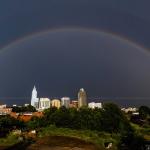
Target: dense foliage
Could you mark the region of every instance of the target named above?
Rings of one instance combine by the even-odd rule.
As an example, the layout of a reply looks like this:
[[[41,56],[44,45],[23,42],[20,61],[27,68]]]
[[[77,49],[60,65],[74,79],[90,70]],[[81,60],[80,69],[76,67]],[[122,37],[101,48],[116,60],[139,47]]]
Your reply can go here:
[[[121,134],[121,135],[118,147],[119,149],[120,150],[144,150],[145,148],[145,142],[144,138],[140,135],[133,132],[127,132],[129,133],[125,132],[127,133]]]
[[[146,106],[143,106],[139,107],[139,115],[135,115],[131,114],[130,117],[130,121],[133,123],[138,125],[142,127],[142,126],[146,128],[149,128],[150,126],[150,108]]]
[[[131,130],[131,129],[130,125],[125,116],[117,105],[110,103],[103,105],[103,109],[97,109],[99,108],[94,109],[86,108],[88,107],[83,107],[78,110],[74,108],[70,108],[68,109],[64,107],[59,108],[61,109],[54,108],[50,108],[45,110],[44,113],[44,117],[42,118],[38,118],[34,117],[28,124],[30,128],[35,128],[52,124],[56,125],[58,127],[62,127],[76,129],[87,129],[100,131],[104,131],[112,133],[112,132],[117,133],[119,133],[125,131]]]
[[[137,134],[133,129],[131,126],[129,121],[125,115],[120,109],[118,106],[112,103],[107,103],[103,105],[103,109],[97,109],[99,108],[92,109],[85,107],[83,107],[77,110],[76,108],[70,108],[68,109],[64,107],[62,107],[59,109],[55,108],[55,107],[47,109],[44,112],[44,117],[40,118],[35,117],[29,122],[28,123],[28,128],[32,129],[44,127],[51,125],[55,125],[56,127],[76,129],[77,130],[88,130],[100,132],[107,132],[107,133],[119,135],[118,144],[118,146],[120,150],[129,149],[129,150],[135,148],[141,150],[144,146],[144,140],[142,136]]]
[[[46,127],[52,126],[64,129],[71,128],[68,130],[83,131],[88,131],[99,134],[98,135],[98,136],[102,134],[99,133],[107,133],[113,137],[113,135],[116,135],[119,149],[122,150],[126,149],[127,150],[134,149],[139,150],[143,148],[144,146],[144,141],[143,137],[134,130],[133,127],[127,117],[121,110],[118,106],[112,103],[108,103],[104,104],[102,109],[97,108],[93,109],[91,109],[87,107],[83,107],[79,109],[73,108],[68,108],[62,107],[58,109],[54,107],[47,109],[42,113],[45,114],[41,117],[38,117],[34,116],[29,122],[25,123],[15,119],[9,116],[1,116],[0,119],[0,133],[4,135],[5,135],[11,131],[11,130],[21,128],[27,130],[29,130],[34,129],[39,130],[44,127],[48,128]],[[140,118],[141,120],[141,114],[143,115],[144,113],[144,118],[148,119],[149,117],[149,112],[147,108],[143,107],[142,107],[140,111],[139,119]],[[34,111],[30,105],[28,108],[29,109],[25,108],[27,109],[18,110],[18,107],[14,108],[13,111],[24,112],[26,112],[26,110],[31,110]]]
[[[141,106],[139,109],[139,115],[141,118],[142,119],[148,119],[146,118],[150,117],[150,108],[146,106]]]
[[[25,125],[23,122],[16,119],[8,115],[4,116],[0,116],[0,137],[4,137],[5,136],[11,131],[14,129],[20,129],[24,127]]]
[[[18,106],[12,107],[12,112],[20,113],[23,112],[35,112],[36,111],[35,107],[34,107],[30,105],[27,106],[17,107]]]

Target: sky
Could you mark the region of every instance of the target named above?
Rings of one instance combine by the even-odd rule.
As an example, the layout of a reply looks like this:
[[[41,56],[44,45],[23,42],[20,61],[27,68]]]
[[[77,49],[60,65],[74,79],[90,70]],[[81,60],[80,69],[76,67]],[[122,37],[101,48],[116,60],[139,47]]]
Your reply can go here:
[[[39,0],[6,0],[0,2],[0,89],[0,98],[2,102],[10,104],[15,103],[24,103],[29,102],[34,84],[37,88],[39,97],[56,97],[69,96],[76,99],[78,89],[84,88],[90,98],[98,97],[102,97],[110,99],[116,98],[120,99],[119,103],[130,104],[130,103],[139,104],[150,105],[150,44],[149,40],[150,38],[150,9],[149,11],[150,1],[146,0],[128,0],[124,1],[116,0],[77,0],[73,1],[67,0],[47,0],[43,1]],[[138,98],[138,101],[133,100]]]

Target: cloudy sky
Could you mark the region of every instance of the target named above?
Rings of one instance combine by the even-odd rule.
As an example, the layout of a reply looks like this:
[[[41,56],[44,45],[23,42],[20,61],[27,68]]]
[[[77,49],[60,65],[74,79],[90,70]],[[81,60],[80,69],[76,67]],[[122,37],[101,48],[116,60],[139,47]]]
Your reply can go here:
[[[124,1],[116,0],[49,0],[6,0],[0,2],[0,97],[3,102],[10,103],[20,103],[29,102],[33,86],[36,85],[40,97],[55,97],[68,96],[75,98],[80,87],[85,89],[90,97],[106,97],[110,98],[117,97],[131,99],[137,97],[141,103],[150,105],[150,50],[150,17],[149,0],[128,0]],[[11,100],[9,97],[15,97]]]

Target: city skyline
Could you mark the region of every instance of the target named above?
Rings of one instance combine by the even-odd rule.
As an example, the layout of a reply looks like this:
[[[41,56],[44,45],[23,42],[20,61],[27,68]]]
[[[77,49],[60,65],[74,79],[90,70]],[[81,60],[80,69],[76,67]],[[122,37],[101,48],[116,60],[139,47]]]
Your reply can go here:
[[[6,104],[10,106],[13,105],[20,105],[29,104],[31,103],[32,107],[35,100],[35,102],[39,102],[41,98],[43,101],[44,99],[55,100],[53,99],[60,100],[60,101],[65,98],[70,99],[70,101],[74,101],[74,100],[78,101],[79,97],[79,93],[80,91],[84,91],[83,87],[82,89],[81,87],[78,93],[78,90],[74,97],[70,97],[69,95],[53,96],[47,95],[48,96],[39,95],[40,91],[39,89],[38,91],[35,85],[34,86],[32,89],[32,93],[30,90],[30,97],[0,97],[1,101],[0,100],[1,104]],[[88,95],[87,99],[87,103],[98,102],[104,103],[111,102],[115,103],[120,106],[123,107],[138,107],[142,105],[143,105],[143,100],[145,104],[146,103],[150,100],[150,97],[116,97],[110,97],[98,96],[92,97]],[[24,100],[19,103],[18,100]],[[11,102],[9,101],[12,100]],[[38,103],[37,105],[39,105]]]

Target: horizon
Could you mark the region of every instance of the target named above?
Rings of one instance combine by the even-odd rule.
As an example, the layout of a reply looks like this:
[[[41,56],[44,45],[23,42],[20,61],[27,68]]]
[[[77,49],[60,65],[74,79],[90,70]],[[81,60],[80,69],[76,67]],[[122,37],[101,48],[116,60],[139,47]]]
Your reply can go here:
[[[99,96],[101,97],[96,96],[98,97],[87,97],[87,99],[88,103],[93,102],[110,103],[114,103],[118,105],[120,107],[135,107],[146,106],[150,106],[148,105],[144,105],[147,104],[150,99],[150,97],[131,97],[133,98],[129,97],[107,97]],[[1,105],[2,103],[7,105],[8,106],[13,106],[11,105],[16,104],[18,106],[23,106],[25,104],[30,104],[31,100],[31,97],[14,97],[10,98],[7,97],[3,98],[5,97],[0,97],[0,101]],[[59,100],[63,97],[67,97],[65,96],[52,96],[42,97],[43,96],[37,98],[49,98],[51,100],[55,99],[59,99]],[[71,101],[75,100],[79,100],[78,99],[77,97],[72,97],[66,96],[69,97]],[[17,101],[19,100],[24,100],[22,101]],[[144,102],[146,104],[143,104],[143,100]]]

